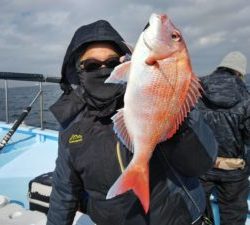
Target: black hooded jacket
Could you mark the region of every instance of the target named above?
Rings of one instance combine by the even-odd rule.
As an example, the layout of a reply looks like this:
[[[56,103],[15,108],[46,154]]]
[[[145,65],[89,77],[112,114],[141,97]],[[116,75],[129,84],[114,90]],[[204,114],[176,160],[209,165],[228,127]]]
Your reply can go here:
[[[246,150],[250,142],[250,96],[247,90],[245,83],[230,70],[223,68],[219,68],[212,74],[201,79],[204,90],[204,95],[202,101],[200,101],[199,108],[203,114],[206,120],[214,132],[218,143],[218,157],[235,158],[246,158]],[[245,176],[247,176],[247,166],[244,170],[227,171],[215,169],[209,172],[209,174],[222,177],[229,180],[240,179]]]
[[[205,195],[197,177],[212,167],[217,153],[217,144],[211,130],[204,122],[200,113],[194,109],[173,138],[158,145],[150,161],[150,210],[146,216],[142,207],[133,192],[129,191],[112,199],[106,200],[106,195],[109,189],[121,173],[122,165],[126,167],[133,156],[120,142],[113,131],[113,125],[110,117],[100,117],[90,111],[82,98],[83,89],[79,86],[76,90],[72,89],[67,94],[63,94],[60,99],[50,108],[63,127],[59,135],[59,145],[58,156],[53,177],[53,188],[50,200],[50,206],[47,225],[71,225],[75,214],[83,195],[88,198],[85,204],[86,212],[96,224],[101,225],[188,225],[200,217],[205,207]],[[121,39],[106,21],[100,21],[93,24],[82,27],[75,34],[68,48],[64,61],[62,73],[63,77],[62,82],[74,83],[78,84],[75,68],[75,54],[88,43],[98,40],[113,40],[123,53],[129,53],[128,49],[123,50]],[[96,26],[103,26],[104,32],[96,31]],[[119,152],[121,156],[121,161],[119,161]]]
[[[77,61],[81,53],[88,44],[95,42],[106,42],[111,43],[120,54],[120,55],[131,54],[130,50],[125,43],[123,39],[119,34],[106,20],[100,20],[93,23],[78,28],[73,37],[68,47],[63,61],[62,70],[61,87],[64,93],[56,103],[50,107],[50,109],[60,124],[63,128],[67,127],[70,122],[75,118],[78,113],[86,107],[86,102],[82,97],[84,90],[80,85],[79,72],[76,67]],[[117,107],[122,107],[122,96],[116,103]],[[93,115],[98,113],[100,117],[102,113],[93,111],[87,114]],[[74,91],[71,86],[72,84],[78,86]],[[107,108],[106,111],[112,110]]]

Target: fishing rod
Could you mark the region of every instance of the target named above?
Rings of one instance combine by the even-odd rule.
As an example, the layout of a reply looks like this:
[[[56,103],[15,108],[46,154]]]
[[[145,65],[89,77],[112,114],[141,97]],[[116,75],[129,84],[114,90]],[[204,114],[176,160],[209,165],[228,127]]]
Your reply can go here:
[[[6,135],[4,137],[0,143],[0,151],[4,148],[10,139],[17,129],[27,116],[31,110],[32,106],[39,96],[41,95],[42,91],[43,90],[40,90],[30,104],[27,108],[23,110],[23,111],[19,118],[15,121],[13,125]]]

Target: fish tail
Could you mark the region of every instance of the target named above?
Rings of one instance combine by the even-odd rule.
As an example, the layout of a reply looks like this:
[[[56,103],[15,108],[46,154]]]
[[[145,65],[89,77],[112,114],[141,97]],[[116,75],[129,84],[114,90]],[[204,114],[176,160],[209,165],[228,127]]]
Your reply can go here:
[[[108,192],[106,199],[109,199],[121,194],[127,191],[132,190],[139,199],[144,209],[145,213],[147,213],[149,209],[149,172],[148,163],[144,166],[140,165],[140,166],[134,164],[130,164],[128,167],[111,187]]]

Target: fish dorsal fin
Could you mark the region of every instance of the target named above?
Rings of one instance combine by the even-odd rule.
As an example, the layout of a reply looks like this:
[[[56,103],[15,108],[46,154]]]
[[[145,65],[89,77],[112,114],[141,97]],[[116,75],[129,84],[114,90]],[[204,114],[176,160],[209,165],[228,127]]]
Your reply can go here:
[[[113,70],[111,74],[105,81],[105,83],[126,83],[128,80],[129,73],[130,69],[130,66],[131,62],[129,61],[124,63],[123,63],[118,66],[116,66],[114,70]]]
[[[124,108],[118,110],[118,111],[112,118],[114,125],[114,132],[116,133],[118,137],[127,148],[132,152],[133,152],[133,144],[130,137],[125,124],[124,119]]]
[[[176,132],[179,128],[181,124],[187,116],[190,111],[191,111],[192,107],[196,104],[198,100],[201,96],[202,87],[201,86],[198,78],[196,75],[192,74],[191,76],[191,80],[189,86],[186,96],[179,113],[177,117],[176,118],[174,125],[171,131],[169,131],[167,135],[167,139],[171,138]]]

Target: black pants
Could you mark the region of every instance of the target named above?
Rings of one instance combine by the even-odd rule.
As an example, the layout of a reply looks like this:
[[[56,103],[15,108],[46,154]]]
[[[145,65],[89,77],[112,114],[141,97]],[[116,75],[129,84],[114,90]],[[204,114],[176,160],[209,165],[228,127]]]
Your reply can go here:
[[[202,183],[206,193],[207,202],[207,206],[205,214],[212,221],[214,221],[213,214],[210,202],[210,197],[211,193],[215,193],[217,197],[218,204],[220,215],[220,225],[245,225],[248,209],[247,201],[249,192],[249,182],[247,177],[241,180],[237,181],[224,182],[220,179],[216,178],[209,179],[205,176],[201,178],[201,183]]]

